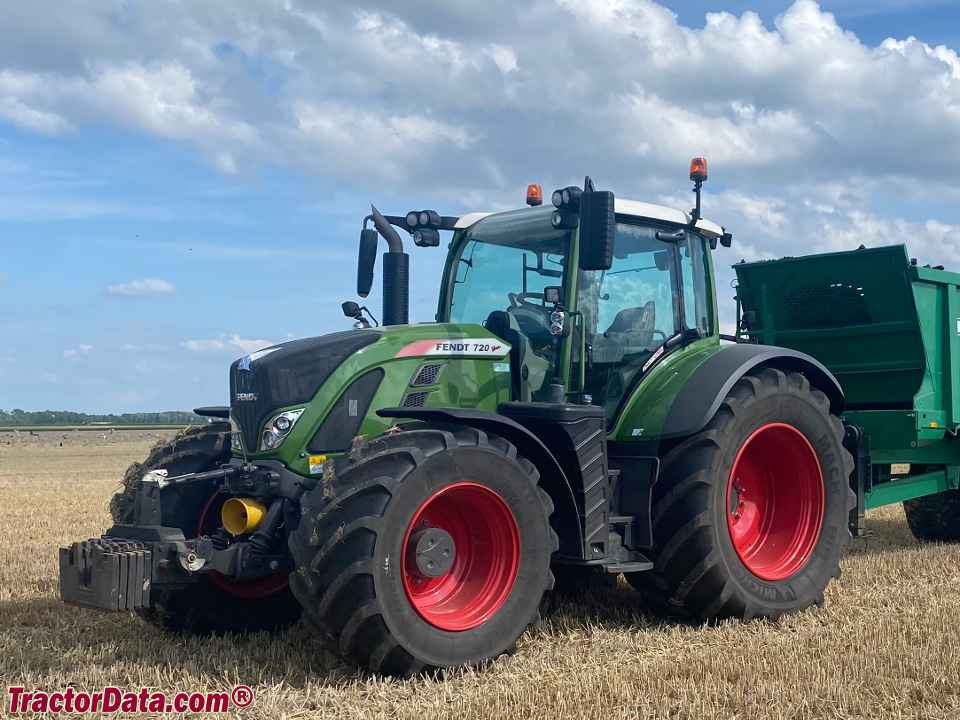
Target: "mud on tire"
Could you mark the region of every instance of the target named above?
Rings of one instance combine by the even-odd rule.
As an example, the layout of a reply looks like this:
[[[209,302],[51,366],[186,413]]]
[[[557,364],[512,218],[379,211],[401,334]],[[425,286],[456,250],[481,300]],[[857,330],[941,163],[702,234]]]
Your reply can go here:
[[[160,590],[153,607],[137,613],[150,623],[168,631],[192,634],[235,632],[249,632],[280,629],[297,621],[300,615],[299,605],[287,587],[264,597],[241,597],[226,591],[206,575],[187,588],[172,590]],[[143,463],[133,463],[126,472],[121,489],[111,500],[110,511],[117,524],[133,523],[134,494],[137,483],[148,471],[165,468],[170,476],[215,469],[230,459],[229,423],[214,423],[189,428],[179,433],[171,442],[157,445]],[[164,526],[181,528],[188,539],[197,537],[202,516],[217,488],[216,481],[165,487],[161,492],[161,521]]]
[[[543,593],[553,585],[548,561],[559,543],[548,522],[553,506],[548,495],[538,486],[539,472],[504,439],[468,428],[413,426],[407,430],[356,445],[349,455],[327,463],[323,480],[301,499],[302,519],[288,541],[298,570],[290,576],[291,588],[302,604],[307,625],[319,631],[338,655],[375,673],[405,677],[434,668],[478,664],[512,650],[527,626],[539,620],[538,607]],[[513,515],[519,534],[518,568],[503,602],[478,624],[455,632],[443,629],[408,596],[400,559],[414,520],[446,488],[465,483],[480,487],[503,502]]]
[[[827,396],[810,386],[806,378],[796,373],[765,368],[738,380],[704,430],[674,446],[664,457],[653,497],[654,570],[626,575],[649,605],[671,616],[694,621],[728,618],[774,618],[823,602],[824,590],[832,578],[840,577],[839,558],[851,539],[847,517],[857,501],[848,483],[853,467],[853,457],[842,447],[843,427],[838,417],[831,415]],[[767,580],[751,571],[742,545],[735,545],[730,516],[739,511],[739,489],[731,501],[733,469],[743,449],[762,429],[778,427],[801,446],[806,447],[814,467],[818,462],[822,481],[822,520],[817,529],[809,529],[808,552],[793,559],[800,567],[784,566],[778,574],[771,571]],[[788,483],[802,484],[802,478],[793,475],[786,457],[766,463],[778,473],[774,488],[797,492]],[[805,512],[802,502],[795,503],[798,512]]]

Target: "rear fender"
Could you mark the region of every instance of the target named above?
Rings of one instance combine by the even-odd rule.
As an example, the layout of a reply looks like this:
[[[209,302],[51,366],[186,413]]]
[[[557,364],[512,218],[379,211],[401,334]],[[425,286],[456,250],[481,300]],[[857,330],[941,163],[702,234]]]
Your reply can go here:
[[[811,356],[786,348],[753,344],[739,344],[726,347],[705,360],[686,380],[677,394],[667,414],[662,430],[661,439],[685,437],[699,432],[710,421],[733,386],[740,378],[757,368],[767,367],[802,373],[814,387],[825,393],[830,402],[831,412],[839,417],[845,406],[844,396],[838,381],[828,369]]]

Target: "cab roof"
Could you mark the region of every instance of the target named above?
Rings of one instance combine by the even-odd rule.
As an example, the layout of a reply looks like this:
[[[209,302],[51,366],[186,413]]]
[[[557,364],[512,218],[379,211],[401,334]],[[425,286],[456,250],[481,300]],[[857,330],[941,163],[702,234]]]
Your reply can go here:
[[[682,225],[689,225],[692,217],[687,213],[678,209],[615,197],[615,212],[620,215],[671,223]],[[696,222],[695,226],[706,238],[719,238],[723,233],[723,229],[714,222],[701,218]],[[457,229],[470,227],[483,218],[494,213],[469,213],[459,218],[455,226]],[[538,208],[528,208],[532,211]]]

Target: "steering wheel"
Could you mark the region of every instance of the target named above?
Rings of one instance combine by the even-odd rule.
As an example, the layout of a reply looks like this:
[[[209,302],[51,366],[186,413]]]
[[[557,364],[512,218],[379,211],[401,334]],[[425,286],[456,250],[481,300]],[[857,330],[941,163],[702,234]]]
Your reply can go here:
[[[543,293],[527,292],[521,293],[508,293],[508,298],[510,301],[512,309],[513,308],[524,306],[535,308],[542,311],[545,307],[542,303],[544,299]],[[539,305],[526,301],[531,298],[538,299],[542,302]]]

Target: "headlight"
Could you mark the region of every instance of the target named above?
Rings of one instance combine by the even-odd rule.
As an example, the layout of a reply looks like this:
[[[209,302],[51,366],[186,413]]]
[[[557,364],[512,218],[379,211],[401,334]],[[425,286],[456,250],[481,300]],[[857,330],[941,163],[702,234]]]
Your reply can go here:
[[[279,447],[284,441],[296,422],[303,412],[303,408],[298,410],[283,412],[273,417],[267,422],[261,438],[261,450],[271,451]]]
[[[243,451],[241,431],[238,425],[231,416],[230,421],[231,430],[230,435],[231,449],[238,451]]]

